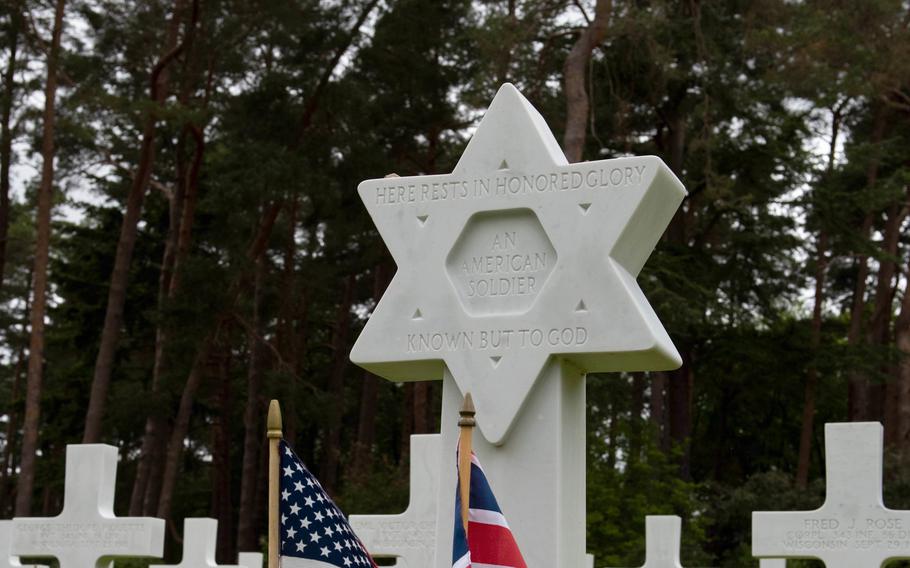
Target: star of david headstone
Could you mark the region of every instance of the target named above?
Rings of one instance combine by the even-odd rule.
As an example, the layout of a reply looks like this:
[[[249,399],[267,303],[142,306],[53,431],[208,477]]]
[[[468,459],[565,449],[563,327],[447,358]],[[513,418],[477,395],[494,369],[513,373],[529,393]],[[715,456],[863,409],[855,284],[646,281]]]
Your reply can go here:
[[[910,511],[891,510],[884,506],[882,498],[883,452],[883,429],[879,422],[825,424],[826,471],[826,499],[824,505],[815,511],[789,512],[754,512],[752,519],[752,556],[779,558],[815,558],[823,561],[827,568],[879,567],[888,560],[910,558]]]
[[[569,164],[541,116],[511,84],[502,86],[451,174],[375,179],[361,182],[358,191],[399,269],[352,350],[352,361],[390,380],[441,379],[447,367],[462,391],[473,393],[481,432],[492,443],[502,443],[548,360],[557,355],[585,371],[654,370],[676,368],[681,359],[635,279],[686,193],[682,185],[658,157],[642,157]]]
[[[17,556],[56,557],[61,568],[106,567],[111,559],[121,557],[160,557],[163,553],[165,520],[154,518],[140,518],[116,517],[113,511],[118,452],[117,447],[101,444],[67,445],[64,504],[62,512],[57,517],[43,518],[13,518],[13,533],[12,554]]]
[[[351,515],[350,524],[366,548],[374,558],[389,557],[397,558],[395,566],[402,568],[424,568],[432,565],[436,547],[435,535],[439,481],[440,453],[442,449],[440,434],[427,435],[412,435],[410,439],[410,503],[403,513],[395,515]]]
[[[682,185],[658,157],[641,157],[568,164],[542,117],[511,84],[502,86],[451,175],[380,178],[363,182],[357,189],[399,269],[350,354],[353,361],[391,380],[443,379],[442,425],[454,424],[465,391],[473,393],[481,436],[475,436],[475,448],[529,566],[582,566],[585,561],[585,422],[584,374],[591,371],[668,369],[677,366],[681,360],[635,279],[685,194]],[[451,566],[455,428],[442,428],[442,452],[436,526],[435,567]]]
[[[217,563],[215,558],[216,552],[218,521],[210,518],[186,518],[184,522],[183,541],[183,550],[180,563],[176,565],[152,565],[148,568],[246,568],[238,565],[221,565]]]

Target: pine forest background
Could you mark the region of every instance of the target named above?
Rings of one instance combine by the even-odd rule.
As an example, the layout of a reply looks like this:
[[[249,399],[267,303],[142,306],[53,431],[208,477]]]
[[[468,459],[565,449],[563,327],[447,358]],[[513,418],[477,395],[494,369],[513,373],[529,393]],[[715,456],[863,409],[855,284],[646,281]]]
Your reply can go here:
[[[645,514],[683,515],[685,565],[750,566],[750,510],[816,507],[823,496],[823,425],[826,421],[877,420],[885,424],[887,505],[910,509],[910,234],[910,6],[900,0],[595,0],[4,0],[0,7],[0,516],[57,514],[61,506],[65,444],[100,441],[120,446],[116,513],[168,518],[168,557],[177,558],[183,517],[212,516],[220,519],[219,559],[260,547],[264,526],[264,415],[270,397],[283,401],[287,437],[348,513],[397,512],[408,502],[408,437],[439,430],[440,383],[389,384],[348,363],[349,347],[396,269],[354,191],[362,178],[449,172],[499,85],[510,80],[541,110],[572,161],[656,153],[674,170],[691,192],[638,279],[685,359],[678,372],[591,376],[588,385],[588,545],[602,566],[642,564]]]

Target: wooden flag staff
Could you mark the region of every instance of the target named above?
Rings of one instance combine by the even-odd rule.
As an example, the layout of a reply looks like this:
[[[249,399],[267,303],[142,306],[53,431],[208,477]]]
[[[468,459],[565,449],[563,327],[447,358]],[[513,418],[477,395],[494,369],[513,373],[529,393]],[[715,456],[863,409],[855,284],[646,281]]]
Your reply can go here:
[[[280,406],[277,400],[271,400],[269,407],[267,421],[267,435],[269,442],[269,462],[268,495],[269,514],[268,527],[268,568],[279,568],[279,544],[280,540],[279,527],[279,479],[280,465],[279,444],[282,437],[282,420]]]
[[[474,417],[476,413],[471,394],[466,392],[458,423],[460,428],[459,447],[459,461],[458,465],[460,498],[461,502],[461,516],[466,537],[468,532],[468,523],[470,500],[471,470],[472,456],[472,438],[473,428],[477,425]]]

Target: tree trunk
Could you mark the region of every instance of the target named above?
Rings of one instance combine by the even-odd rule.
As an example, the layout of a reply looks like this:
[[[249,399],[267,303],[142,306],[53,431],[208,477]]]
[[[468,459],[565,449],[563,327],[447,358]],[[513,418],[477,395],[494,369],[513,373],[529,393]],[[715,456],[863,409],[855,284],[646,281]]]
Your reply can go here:
[[[897,403],[895,444],[899,455],[905,462],[910,456],[907,451],[910,446],[910,285],[904,291],[900,312],[895,325],[895,341],[900,357],[897,367]]]
[[[298,360],[301,355],[296,348],[297,338],[295,331],[295,325],[299,312],[298,306],[300,298],[296,293],[296,263],[297,251],[296,234],[299,206],[298,198],[295,194],[287,204],[287,231],[284,244],[282,269],[280,283],[283,306],[277,317],[276,344],[284,364],[295,374],[299,368]],[[287,394],[283,406],[283,422],[285,438],[292,446],[296,445],[298,427],[297,412],[295,406],[297,398],[297,381],[290,381],[287,387]]]
[[[690,452],[689,447],[692,425],[692,405],[694,378],[691,366],[692,354],[691,341],[684,338],[679,342],[681,358],[683,362],[680,368],[666,373],[667,409],[667,447],[678,445],[682,451],[680,457],[680,473],[684,479],[689,479],[690,471],[689,462]],[[683,175],[686,143],[686,117],[674,108],[665,110],[667,133],[665,145],[669,160],[668,166],[682,179]],[[666,232],[666,238],[670,246],[681,250],[689,247],[686,210],[688,205],[684,202],[676,212]]]
[[[403,468],[409,463],[410,445],[410,437],[414,431],[414,382],[407,382],[402,385],[403,395],[403,399],[402,403],[403,409],[401,421],[401,429],[399,433],[399,456],[398,465]]]
[[[632,382],[630,416],[628,461],[629,465],[638,462],[641,456],[642,444],[642,419],[644,404],[645,380],[644,372],[634,372],[631,377]]]
[[[900,235],[900,227],[903,217],[900,204],[892,202],[887,210],[875,296],[867,339],[870,346],[876,353],[885,353],[890,342],[898,248],[898,242]],[[870,418],[884,422],[886,444],[890,445],[894,435],[893,421],[885,420],[886,396],[887,390],[885,382],[880,379],[869,386],[869,398]],[[887,361],[877,367],[882,370],[881,377],[887,377]]]
[[[233,518],[230,444],[231,438],[231,405],[232,399],[230,373],[230,345],[222,345],[219,354],[219,386],[217,392],[216,414],[212,426],[212,465],[211,469],[212,483],[212,516],[218,520],[216,560],[220,564],[230,564],[236,556],[236,548],[233,544]]]
[[[617,455],[619,451],[619,446],[618,442],[619,434],[619,406],[615,398],[609,402],[609,422],[607,436],[608,440],[606,465],[609,470],[615,470],[617,462]]]
[[[372,452],[375,441],[375,430],[379,388],[379,378],[368,371],[363,371],[363,378],[357,436],[354,447],[351,471],[351,476],[356,479],[363,479],[368,472],[372,463]],[[386,275],[388,271],[384,262],[379,262],[374,269],[374,278],[373,299],[378,302],[389,283],[389,279]]]
[[[691,354],[686,348],[681,351],[683,362],[681,368],[668,372],[669,410],[669,438],[671,443],[680,448],[681,452],[680,461],[680,474],[685,480],[690,480],[690,438],[692,430],[692,395],[693,379],[691,363]]]
[[[602,43],[606,36],[612,4],[612,0],[597,0],[593,19],[574,44],[564,64],[564,76],[567,114],[563,146],[568,162],[578,162],[582,159],[590,108],[589,97],[586,86],[587,71],[594,49]]]
[[[814,362],[809,365],[804,391],[804,405],[801,426],[801,431],[796,480],[796,486],[803,489],[807,486],[811,452],[811,444],[814,426],[814,419],[816,408],[816,395],[818,380],[818,371],[817,366]],[[828,244],[828,232],[823,228],[819,233],[816,249],[816,260],[815,283],[813,312],[810,335],[810,347],[813,357],[817,357],[821,339],[822,313],[825,291],[825,280],[827,272],[828,260],[827,252]]]
[[[10,498],[14,493],[14,488],[9,484],[10,478],[16,471],[16,465],[14,459],[16,452],[16,443],[18,436],[18,422],[20,414],[21,394],[23,375],[27,367],[27,358],[26,349],[28,341],[28,335],[31,295],[31,288],[27,287],[24,295],[21,325],[22,329],[22,342],[19,347],[15,366],[13,372],[13,383],[11,389],[5,438],[6,442],[4,459],[0,471],[0,518],[8,518],[7,508],[12,504]],[[26,282],[32,282],[31,270],[29,270]]]
[[[253,512],[256,508],[258,466],[259,460],[258,452],[264,431],[263,406],[260,401],[260,394],[262,382],[262,358],[259,338],[262,334],[261,311],[262,284],[264,275],[264,262],[260,260],[256,263],[253,289],[252,324],[253,330],[248,339],[249,364],[247,376],[247,397],[244,415],[244,438],[237,539],[238,550],[254,550],[257,546],[257,527]]]
[[[159,278],[158,301],[158,321],[156,325],[154,356],[152,372],[149,414],[146,419],[145,429],[130,501],[129,516],[142,516],[148,486],[149,473],[153,463],[159,463],[161,445],[159,441],[166,426],[162,410],[163,403],[161,399],[160,384],[163,371],[166,332],[163,314],[169,299],[169,293],[176,253],[176,241],[185,193],[185,177],[186,161],[183,155],[186,137],[185,130],[179,138],[176,146],[177,164],[177,180],[173,194],[169,196],[169,223]]]
[[[195,140],[196,150],[190,170],[182,216],[179,226],[179,231],[172,275],[168,292],[169,297],[172,301],[177,295],[181,274],[181,267],[188,254],[192,239],[192,230],[196,203],[198,198],[199,178],[205,146],[202,129],[190,124],[189,129]],[[157,509],[164,474],[165,454],[168,441],[168,426],[164,417],[153,415],[150,417],[157,420],[153,426],[154,430],[152,434],[153,445],[147,460],[149,473],[142,512],[144,516],[153,516]]]
[[[8,42],[9,55],[6,68],[3,73],[3,91],[0,95],[0,139],[0,288],[2,288],[4,280],[11,202],[10,197],[10,171],[12,160],[12,140],[15,135],[11,127],[13,101],[15,96],[15,74],[17,67],[17,61],[19,34],[20,30],[23,26],[22,7],[16,2],[11,2]]]
[[[829,236],[826,223],[829,221],[824,217],[823,212],[819,211],[820,223],[816,251],[815,293],[810,338],[810,344],[812,360],[809,365],[804,390],[804,402],[796,478],[797,487],[805,488],[807,484],[811,453],[811,445],[816,407],[816,394],[818,382],[818,370],[815,361],[819,356],[819,349],[821,342],[822,314],[825,294],[825,282],[829,260],[828,254]],[[837,144],[844,110],[848,101],[844,99],[832,108],[831,142],[830,143],[824,182],[828,182],[834,170]]]
[[[212,331],[202,340],[184,386],[165,456],[161,488],[156,515],[168,521],[172,506],[173,494],[176,484],[180,458],[183,450],[183,442],[188,433],[194,399],[202,380],[203,369],[209,358],[211,348],[222,336],[227,325],[232,319],[230,315],[247,279],[246,274],[241,273],[229,288],[224,309],[221,313],[216,316]],[[265,252],[280,208],[280,204],[274,203],[267,206],[260,219],[256,234],[246,254],[246,261],[255,266]]]
[[[413,434],[424,434],[429,432],[429,383],[425,381],[414,382],[413,412],[414,420]]]
[[[869,271],[868,262],[868,254],[865,248],[857,255],[856,266],[856,279],[852,301],[847,341],[849,347],[855,350],[864,342],[863,325],[866,303],[866,288]],[[864,421],[868,414],[868,380],[865,373],[855,369],[849,373],[848,390],[848,416],[850,421]],[[873,189],[877,182],[880,160],[880,145],[885,135],[888,125],[888,115],[883,104],[876,108],[870,141],[873,149],[866,173],[866,188]],[[862,224],[860,238],[864,241],[868,240],[876,215],[870,210],[865,216]]]
[[[177,269],[189,249],[198,185],[198,179],[205,147],[200,129],[189,124],[184,131],[181,140],[189,133],[193,135],[195,142],[194,157],[188,171],[180,148],[182,144],[178,143],[177,188],[169,204],[169,227],[159,280],[158,309],[160,315],[177,295],[178,285]],[[151,515],[157,501],[160,484],[162,456],[167,435],[167,423],[161,409],[164,401],[160,399],[161,378],[166,368],[166,355],[165,350],[168,337],[164,322],[159,321],[156,330],[155,354],[151,386],[152,398],[157,402],[151,409],[146,421],[141,450],[130,505],[130,516]]]
[[[669,451],[668,422],[668,414],[666,408],[666,393],[667,373],[663,371],[651,372],[651,389],[649,402],[650,408],[650,418],[654,432],[657,437],[656,441],[658,445],[665,453]]]
[[[341,450],[341,431],[344,413],[344,375],[347,367],[351,320],[350,308],[352,304],[355,279],[352,273],[345,280],[343,291],[338,307],[332,341],[333,360],[328,389],[332,402],[332,409],[327,430],[325,447],[320,474],[320,481],[330,494],[336,489]]]
[[[5,443],[3,461],[0,465],[0,517],[7,518],[7,509],[10,490],[8,483],[10,477],[15,470],[15,465],[13,458],[16,451],[16,440],[18,436],[18,421],[22,372],[25,367],[26,361],[25,349],[20,347],[13,373],[13,381],[10,394],[9,406],[7,412],[8,421],[5,430]]]
[[[868,262],[868,255],[864,252],[858,255],[856,262],[856,277],[851,305],[850,318],[847,339],[848,348],[857,349],[863,341],[863,323],[866,305],[866,288],[869,271]],[[848,374],[848,420],[853,421],[864,421],[867,414],[868,406],[867,380],[865,374],[853,368]],[[868,240],[871,229],[874,222],[874,215],[870,212],[865,215],[861,230],[863,240]]]
[[[151,73],[149,98],[153,106],[146,119],[143,131],[137,168],[134,174],[127,201],[111,275],[105,317],[93,377],[88,408],[86,414],[83,443],[98,443],[101,438],[102,423],[123,319],[130,265],[138,234],[138,226],[147,189],[154,164],[157,121],[157,112],[155,108],[167,99],[170,75],[167,69],[184,48],[186,37],[182,43],[177,43],[180,24],[187,0],[175,0],[174,7],[168,26],[165,53],[156,63]],[[193,0],[192,18],[187,30],[194,28],[198,17],[198,0]]]
[[[30,338],[22,448],[15,511],[15,516],[29,516],[31,512],[37,454],[45,340],[44,336],[48,281],[48,271],[53,195],[55,145],[54,137],[57,78],[65,0],[56,0],[54,24],[50,50],[47,59],[47,73],[43,119],[42,156],[43,162],[36,217],[36,244],[33,273],[33,298],[30,317]]]

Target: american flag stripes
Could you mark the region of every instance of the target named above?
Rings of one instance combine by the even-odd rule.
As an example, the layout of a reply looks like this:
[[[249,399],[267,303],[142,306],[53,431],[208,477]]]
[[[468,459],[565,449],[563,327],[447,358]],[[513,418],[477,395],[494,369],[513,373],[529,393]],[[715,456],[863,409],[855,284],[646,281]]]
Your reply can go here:
[[[466,537],[461,517],[461,494],[456,486],[454,535],[453,548],[453,568],[527,568],[514,537],[498,504],[477,458],[472,451],[468,527],[468,532]]]
[[[279,450],[281,455],[280,488],[280,554],[282,568],[376,568],[376,565],[354,533],[343,514],[323,489],[318,481],[306,468],[287,443],[281,439]]]

